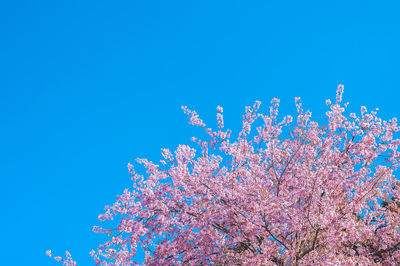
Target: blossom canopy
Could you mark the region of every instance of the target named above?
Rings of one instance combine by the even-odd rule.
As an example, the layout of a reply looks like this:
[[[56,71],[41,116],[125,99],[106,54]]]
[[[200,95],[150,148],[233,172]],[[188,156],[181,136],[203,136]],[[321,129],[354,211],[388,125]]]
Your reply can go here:
[[[158,165],[143,158],[136,160],[146,168],[146,176],[136,173],[132,164],[128,165],[133,181],[133,189],[126,189],[112,206],[106,206],[105,213],[99,216],[100,221],[118,219],[118,227],[110,229],[95,226],[93,231],[110,235],[110,240],[91,253],[98,265],[135,265],[136,250],[139,243],[145,252],[145,265],[196,265],[201,264],[224,265],[273,265],[350,264],[368,265],[379,264],[391,265],[400,264],[400,182],[396,177],[400,156],[398,149],[400,142],[395,136],[400,129],[395,118],[385,121],[377,116],[377,110],[369,112],[362,106],[360,115],[345,113],[348,103],[342,103],[343,86],[339,85],[334,103],[327,99],[326,120],[317,122],[310,111],[304,111],[300,98],[295,99],[297,111],[296,120],[289,115],[278,120],[279,99],[272,99],[268,114],[259,113],[260,101],[247,108],[243,117],[243,125],[237,139],[233,140],[231,131],[224,128],[223,107],[217,106],[218,130],[208,129],[196,112],[184,107],[184,111],[189,117],[189,123],[204,129],[210,139],[191,138],[199,147],[199,151],[187,145],[179,145],[175,152],[162,148],[163,159]],[[74,263],[70,258],[61,262],[67,265]]]

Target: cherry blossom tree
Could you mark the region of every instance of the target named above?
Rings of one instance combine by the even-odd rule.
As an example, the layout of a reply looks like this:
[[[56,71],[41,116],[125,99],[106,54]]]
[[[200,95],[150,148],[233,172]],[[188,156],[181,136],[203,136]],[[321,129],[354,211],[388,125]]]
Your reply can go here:
[[[279,99],[272,99],[268,114],[259,113],[260,101],[245,110],[242,129],[234,141],[231,137],[231,130],[224,130],[223,108],[217,107],[218,130],[208,129],[196,112],[183,107],[184,112],[190,117],[189,123],[203,129],[208,135],[207,140],[192,138],[199,150],[182,144],[173,152],[167,149],[162,149],[163,160],[156,164],[145,159],[136,160],[147,170],[146,176],[136,173],[132,164],[128,165],[133,181],[133,188],[124,190],[112,206],[106,206],[105,213],[99,216],[100,221],[117,219],[118,227],[110,229],[94,226],[93,231],[109,235],[110,240],[90,253],[98,265],[136,265],[135,256],[139,243],[145,253],[145,265],[301,265],[322,264],[371,265],[375,264],[400,265],[400,182],[396,177],[400,156],[398,149],[400,141],[394,137],[400,129],[395,118],[385,121],[377,116],[377,110],[369,112],[362,106],[360,115],[344,113],[348,103],[342,103],[343,85],[337,88],[336,102],[326,101],[328,108],[325,120],[313,119],[311,112],[303,110],[300,98],[295,98],[297,116],[294,122],[290,114],[278,120]],[[75,265],[68,252],[67,259],[54,257],[66,265]]]

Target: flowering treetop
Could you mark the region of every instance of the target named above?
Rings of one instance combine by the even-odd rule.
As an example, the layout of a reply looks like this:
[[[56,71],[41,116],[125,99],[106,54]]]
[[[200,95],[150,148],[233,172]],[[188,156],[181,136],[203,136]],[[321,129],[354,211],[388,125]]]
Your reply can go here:
[[[311,111],[303,111],[300,98],[296,98],[297,116],[296,121],[289,115],[278,121],[279,99],[272,99],[268,114],[259,113],[260,101],[246,108],[242,128],[237,139],[232,141],[230,130],[224,130],[223,108],[217,107],[218,130],[208,129],[196,112],[183,107],[184,112],[190,116],[190,124],[203,128],[209,136],[209,141],[192,138],[200,147],[200,152],[186,145],[180,145],[174,153],[162,148],[163,159],[159,165],[145,159],[136,160],[148,170],[146,176],[136,173],[132,164],[128,165],[134,183],[132,190],[126,189],[112,206],[106,206],[105,213],[99,216],[99,220],[112,220],[118,216],[118,226],[110,230],[95,226],[93,231],[108,234],[111,240],[90,253],[99,265],[133,265],[138,243],[146,253],[144,265],[194,264],[241,265],[358,264],[400,264],[400,183],[395,176],[400,157],[398,149],[400,140],[393,137],[400,129],[395,118],[385,122],[377,116],[377,110],[369,112],[362,106],[360,115],[344,113],[348,103],[342,103],[343,86],[339,85],[335,102],[325,101],[330,110],[326,112],[328,122],[322,125],[312,119]],[[56,257],[66,265],[75,265],[69,254],[66,260]]]

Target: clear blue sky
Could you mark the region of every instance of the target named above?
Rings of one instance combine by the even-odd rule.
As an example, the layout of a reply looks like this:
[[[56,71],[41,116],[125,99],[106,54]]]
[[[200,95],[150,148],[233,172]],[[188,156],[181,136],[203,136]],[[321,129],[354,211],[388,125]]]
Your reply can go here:
[[[68,249],[81,265],[93,265],[88,251],[97,247],[104,239],[91,231],[92,225],[101,225],[97,218],[105,205],[113,203],[116,195],[132,185],[126,166],[138,156],[155,161],[160,159],[160,148],[174,148],[181,143],[190,143],[190,137],[200,132],[189,126],[180,106],[186,105],[198,111],[209,125],[215,127],[215,106],[224,106],[227,127],[239,129],[244,108],[257,100],[262,100],[264,110],[272,97],[281,98],[282,113],[294,113],[293,97],[301,95],[305,106],[318,116],[325,112],[324,99],[334,99],[337,85],[342,82],[345,87],[344,100],[350,102],[350,108],[358,111],[361,104],[371,108],[379,107],[384,118],[399,117],[400,75],[400,22],[398,1],[99,1],[27,1],[13,0],[0,2],[0,132],[1,218],[0,265],[57,265],[43,253],[49,248],[59,255]]]

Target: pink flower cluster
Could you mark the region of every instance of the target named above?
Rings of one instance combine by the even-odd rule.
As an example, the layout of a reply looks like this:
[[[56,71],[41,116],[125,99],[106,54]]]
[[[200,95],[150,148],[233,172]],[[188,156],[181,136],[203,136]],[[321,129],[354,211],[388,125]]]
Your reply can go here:
[[[59,256],[53,256],[52,252],[51,250],[47,250],[46,253],[47,256],[52,257],[58,262],[64,263],[62,264],[64,265],[71,266],[75,266],[77,265],[75,261],[74,262],[71,255],[67,250],[66,253],[66,259],[64,259]]]
[[[230,130],[223,131],[222,107],[218,107],[217,121],[219,126],[217,131],[207,128],[195,112],[183,107],[184,111],[189,115],[191,124],[202,127],[209,136],[209,140],[192,139],[202,148],[199,155],[194,148],[181,144],[173,154],[168,149],[162,149],[162,166],[143,159],[137,161],[147,169],[147,176],[136,173],[132,165],[128,166],[134,182],[132,190],[126,189],[99,219],[120,218],[117,229],[103,229],[95,226],[94,231],[109,234],[110,240],[91,253],[98,265],[135,265],[134,258],[139,243],[146,253],[144,265],[198,264],[235,265],[400,265],[400,183],[396,175],[400,163],[399,140],[393,137],[400,129],[395,118],[387,122],[378,117],[376,111],[368,112],[364,106],[360,115],[346,113],[347,104],[342,104],[343,86],[339,85],[335,103],[325,101],[330,109],[326,114],[326,119],[318,123],[309,111],[304,112],[300,98],[296,98],[297,115],[296,124],[290,115],[278,120],[279,99],[273,99],[268,115],[259,112],[260,102],[246,108],[241,132],[236,140],[231,140]],[[258,127],[255,122],[261,120]]]

